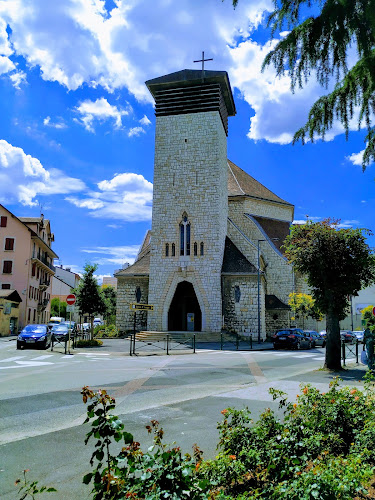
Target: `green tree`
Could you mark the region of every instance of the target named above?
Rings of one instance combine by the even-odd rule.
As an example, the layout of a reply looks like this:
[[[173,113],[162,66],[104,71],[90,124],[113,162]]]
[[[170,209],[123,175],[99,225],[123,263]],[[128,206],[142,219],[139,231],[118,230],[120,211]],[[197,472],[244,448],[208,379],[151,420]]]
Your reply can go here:
[[[302,318],[302,328],[304,328],[304,322],[305,318],[310,317],[317,320],[322,320],[323,316],[318,309],[312,296],[307,294],[292,292],[294,293],[289,294],[288,304],[291,308],[292,312],[297,316]]]
[[[117,294],[115,288],[110,285],[102,285],[102,293],[103,293],[106,306],[106,310],[105,317],[107,324],[115,323],[116,308]]]
[[[287,258],[294,265],[295,270],[306,276],[307,281],[311,288],[313,297],[318,308],[326,317],[327,342],[326,347],[325,367],[332,369],[341,369],[340,342],[340,330],[339,321],[345,317],[348,306],[348,296],[357,294],[359,290],[375,281],[375,260],[373,252],[367,244],[365,235],[370,232],[363,229],[339,229],[339,221],[328,219],[315,223],[308,220],[306,224],[292,226],[291,233],[286,239],[284,247]]]
[[[366,323],[365,322],[366,326],[367,327],[371,328],[375,326],[375,317],[372,312],[374,307],[373,305],[370,305],[368,306],[362,310],[361,315],[362,313],[362,318]]]
[[[51,300],[51,304],[50,315],[52,317],[56,316],[66,318],[66,311],[67,303],[63,301],[62,301],[57,297],[56,297]]]
[[[324,137],[325,133],[332,128],[334,121],[338,118],[344,127],[347,139],[349,132],[349,122],[358,108],[359,112],[358,126],[365,122],[367,130],[366,143],[362,166],[364,170],[370,162],[375,160],[375,128],[373,124],[373,113],[375,105],[375,0],[274,0],[274,11],[268,16],[268,25],[273,36],[276,31],[291,30],[267,55],[263,63],[263,67],[273,64],[278,75],[288,74],[291,79],[291,88],[293,92],[298,84],[301,89],[315,74],[317,81],[326,89],[332,78],[336,79],[336,84],[332,92],[319,98],[310,109],[307,123],[294,134],[294,142],[300,141],[304,144],[307,137],[312,141],[315,135]],[[350,47],[357,55],[357,62],[349,70],[348,65],[348,54]],[[239,0],[233,0],[235,7]]]
[[[91,339],[93,332],[93,320],[95,314],[105,314],[106,310],[106,304],[103,295],[95,277],[94,274],[98,267],[98,264],[91,264],[87,263],[84,268],[83,278],[81,279],[78,287],[76,290],[77,304],[81,314],[83,315],[87,314],[90,318],[91,322]]]

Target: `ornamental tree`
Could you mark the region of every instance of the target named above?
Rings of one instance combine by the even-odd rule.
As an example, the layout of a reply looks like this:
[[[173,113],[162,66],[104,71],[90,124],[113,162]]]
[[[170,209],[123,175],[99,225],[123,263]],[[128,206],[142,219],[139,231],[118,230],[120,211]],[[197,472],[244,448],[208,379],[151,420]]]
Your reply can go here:
[[[347,229],[339,228],[339,220],[327,219],[320,222],[313,222],[309,220],[305,224],[292,226],[290,235],[286,238],[284,246],[286,256],[298,272],[305,275],[317,307],[326,317],[327,342],[326,347],[325,367],[331,369],[341,369],[340,334],[340,328],[339,321],[346,316],[346,311],[349,305],[349,296],[356,295],[363,288],[375,282],[375,255],[366,242],[366,236],[370,231],[363,229]]]
[[[316,306],[315,302],[312,296],[307,294],[292,292],[294,293],[289,294],[288,304],[291,308],[292,312],[297,316],[302,318],[302,327],[304,327],[304,318],[310,317],[319,321],[323,320],[323,316]]]
[[[366,321],[365,322],[366,328],[374,329],[375,327],[375,316],[373,315],[373,311],[374,305],[370,305],[366,307],[361,311],[362,317],[362,319]]]
[[[367,129],[366,144],[362,166],[364,170],[371,161],[375,161],[375,128],[374,123],[375,91],[375,0],[274,0],[274,11],[268,16],[268,24],[271,28],[272,36],[277,31],[290,31],[267,55],[263,63],[263,67],[273,64],[278,76],[286,73],[290,76],[292,92],[298,85],[301,89],[313,77],[326,89],[332,78],[336,79],[336,85],[333,91],[319,98],[310,109],[307,123],[294,134],[294,142],[300,141],[304,144],[307,139],[313,140],[316,135],[324,137],[325,133],[331,129],[336,119],[342,123],[348,139],[350,121],[358,109],[358,127],[364,122]],[[348,65],[348,54],[350,47],[357,57],[357,61],[349,70]],[[234,7],[241,0],[232,0]]]
[[[104,298],[96,279],[94,276],[94,272],[98,269],[98,264],[91,264],[87,263],[84,268],[84,273],[82,278],[76,291],[77,303],[81,314],[87,314],[91,320],[91,337],[92,339],[93,325],[94,314],[104,314],[106,311],[106,306]]]

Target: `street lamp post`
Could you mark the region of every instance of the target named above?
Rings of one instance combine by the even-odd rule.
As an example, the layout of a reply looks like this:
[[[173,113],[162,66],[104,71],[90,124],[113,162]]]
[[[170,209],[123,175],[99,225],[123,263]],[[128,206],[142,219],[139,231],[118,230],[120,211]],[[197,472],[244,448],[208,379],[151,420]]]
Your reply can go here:
[[[263,239],[258,239],[257,242],[257,270],[258,268],[257,275],[257,306],[258,312],[257,310],[258,328],[258,343],[261,343],[261,330],[260,309],[260,242],[265,241],[267,241]]]
[[[269,241],[270,240],[262,239],[258,239],[257,242],[257,266],[258,270],[257,275],[257,306],[258,312],[257,310],[258,328],[258,343],[261,343],[261,330],[260,309],[260,243],[265,241]],[[270,238],[271,241],[277,241],[280,239],[278,238]]]

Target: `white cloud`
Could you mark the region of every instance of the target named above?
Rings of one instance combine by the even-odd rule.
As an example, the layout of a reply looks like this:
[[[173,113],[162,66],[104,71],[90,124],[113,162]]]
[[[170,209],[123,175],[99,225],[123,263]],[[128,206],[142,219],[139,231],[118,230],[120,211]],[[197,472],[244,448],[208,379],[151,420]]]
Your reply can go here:
[[[152,123],[151,122],[147,116],[145,114],[142,119],[138,121],[144,126],[148,126]]]
[[[93,124],[94,120],[98,120],[100,122],[110,119],[114,119],[114,127],[119,130],[122,126],[122,116],[129,114],[129,110],[122,110],[112,105],[104,98],[100,98],[95,101],[87,100],[81,102],[79,106],[74,109],[81,115],[80,121],[88,131],[94,132]]]
[[[78,207],[87,208],[92,216],[97,218],[116,219],[127,221],[147,221],[151,220],[152,189],[153,189],[152,183],[148,181],[140,174],[128,173],[116,174],[111,180],[103,180],[97,184],[99,190],[87,192],[85,198],[67,197],[66,200]]]
[[[337,227],[340,228],[350,228],[354,226],[357,226],[360,222],[357,220],[344,220],[344,221],[339,223]]]
[[[128,132],[128,137],[138,136],[146,132],[145,131],[142,127],[133,127],[135,128],[131,128]]]
[[[48,127],[59,129],[63,129],[67,128],[67,126],[60,117],[57,122],[52,122],[50,116],[48,116],[43,120],[43,124]]]
[[[231,2],[180,0],[172,5],[171,0],[117,0],[109,13],[104,0],[67,0],[56,2],[49,0],[16,0],[5,2],[0,0],[0,13],[11,28],[11,47],[3,32],[3,42],[8,52],[23,56],[30,67],[39,66],[42,79],[58,82],[70,90],[75,90],[84,84],[96,88],[100,86],[110,92],[124,87],[139,100],[153,101],[144,84],[146,80],[184,68],[201,67],[192,62],[200,57],[203,46],[207,57],[213,57],[214,61],[206,64],[208,69],[228,69],[232,85],[240,90],[245,100],[255,111],[248,138],[282,144],[290,143],[295,130],[304,124],[311,105],[324,91],[313,79],[301,90],[297,89],[294,95],[290,93],[290,81],[288,77],[275,78],[275,70],[271,66],[261,73],[261,64],[267,52],[278,40],[263,45],[252,40],[252,34],[264,19],[265,12],[273,9],[273,0],[241,1],[234,11]],[[102,98],[94,102],[86,101],[77,108],[81,123],[90,131],[94,131],[94,121],[112,119],[116,128],[122,128],[122,117],[125,113]],[[344,130],[341,125],[337,125],[325,138],[330,141]],[[133,127],[127,134],[133,136],[144,133],[143,127]],[[150,120],[146,116],[140,120],[142,126],[146,126]],[[358,128],[355,118],[350,126],[351,130]],[[286,36],[287,32],[281,32],[281,38]]]
[[[362,165],[364,150],[360,151],[361,152],[351,154],[351,155],[346,157],[346,159],[352,162],[354,166],[355,165]]]
[[[133,263],[138,253],[139,249],[139,245],[131,245],[129,246],[117,246],[105,247],[85,248],[81,249],[81,252],[94,255],[98,255],[98,257],[93,257],[93,260],[100,265],[109,264],[123,265],[126,262]]]
[[[29,206],[34,206],[38,204],[36,197],[40,195],[64,194],[81,191],[85,188],[85,184],[81,180],[67,176],[61,171],[57,169],[52,169],[46,170],[38,159],[26,154],[21,148],[13,146],[4,140],[0,140],[0,199],[1,203],[19,202],[24,205]]]

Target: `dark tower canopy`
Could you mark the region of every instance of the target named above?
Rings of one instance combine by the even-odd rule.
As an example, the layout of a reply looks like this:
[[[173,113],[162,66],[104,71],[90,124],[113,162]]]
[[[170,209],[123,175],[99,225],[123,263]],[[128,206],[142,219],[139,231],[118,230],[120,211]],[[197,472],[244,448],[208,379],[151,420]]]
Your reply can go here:
[[[146,84],[155,101],[155,112],[156,116],[164,116],[212,111],[219,111],[226,133],[228,130],[228,116],[234,116],[236,112],[233,96],[227,72],[223,71],[219,71],[205,70],[203,74],[201,70],[193,70],[185,69],[180,71],[166,75],[147,81]]]

